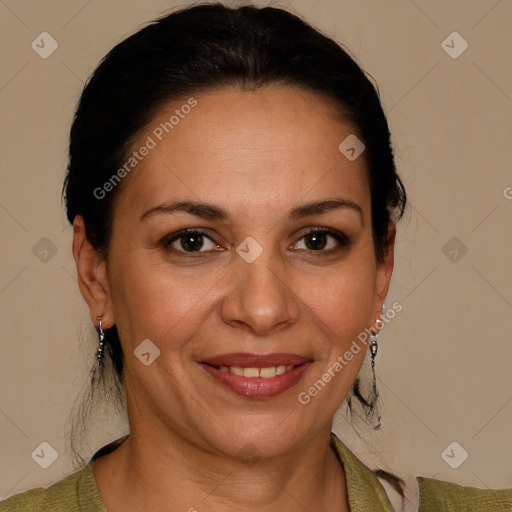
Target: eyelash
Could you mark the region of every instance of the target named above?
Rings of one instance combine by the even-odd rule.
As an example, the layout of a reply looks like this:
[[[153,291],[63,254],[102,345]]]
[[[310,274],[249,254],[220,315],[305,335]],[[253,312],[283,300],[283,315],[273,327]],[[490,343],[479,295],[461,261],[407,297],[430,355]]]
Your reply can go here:
[[[305,232],[302,235],[294,245],[307,236],[315,234],[326,234],[332,237],[338,242],[339,246],[337,247],[325,250],[307,250],[305,251],[314,256],[324,256],[343,249],[347,249],[351,244],[351,240],[343,233],[332,228],[318,227],[310,228]],[[202,257],[205,253],[209,253],[211,251],[189,251],[179,250],[169,247],[173,242],[187,235],[198,235],[206,237],[212,242],[217,245],[205,231],[195,228],[187,228],[174,233],[163,240],[162,244],[165,249],[181,254],[186,255],[186,257]]]

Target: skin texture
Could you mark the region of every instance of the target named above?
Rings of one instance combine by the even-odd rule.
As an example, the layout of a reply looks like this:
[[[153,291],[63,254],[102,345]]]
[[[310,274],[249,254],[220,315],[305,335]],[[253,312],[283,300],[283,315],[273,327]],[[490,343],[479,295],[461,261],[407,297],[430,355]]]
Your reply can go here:
[[[394,226],[391,222],[386,262],[376,265],[371,228],[370,194],[363,155],[350,162],[337,147],[355,129],[341,119],[336,105],[314,93],[276,85],[252,91],[222,89],[193,95],[198,105],[175,126],[124,181],[114,209],[113,233],[106,262],[88,243],[80,215],[74,220],[74,251],[81,291],[90,308],[91,320],[98,326],[97,316],[102,315],[104,329],[116,323],[125,354],[126,390],[131,436],[120,448],[96,461],[95,478],[109,512],[153,510],[244,511],[349,510],[343,468],[328,445],[333,416],[348,393],[362,365],[366,350],[362,350],[305,406],[297,398],[325,373],[365,328],[374,327],[386,296],[393,267]],[[231,352],[294,353],[314,360],[297,385],[274,398],[258,400],[237,395],[217,382],[198,363],[208,357]],[[178,200],[209,202],[228,211],[230,220],[205,219],[185,212],[143,214],[149,209]],[[362,209],[339,208],[298,219],[288,218],[291,209],[306,203],[344,197]],[[200,228],[207,233],[200,257],[189,257],[179,238],[165,248],[164,241],[183,228]],[[338,230],[350,239],[346,248],[330,235],[311,249],[311,238],[304,231],[316,226]],[[133,352],[144,339],[150,339],[162,352],[150,366],[143,366]],[[163,107],[140,136],[136,148],[187,99]],[[248,264],[235,250],[250,235],[264,250],[254,262]],[[258,459],[251,465],[244,458],[249,454]]]

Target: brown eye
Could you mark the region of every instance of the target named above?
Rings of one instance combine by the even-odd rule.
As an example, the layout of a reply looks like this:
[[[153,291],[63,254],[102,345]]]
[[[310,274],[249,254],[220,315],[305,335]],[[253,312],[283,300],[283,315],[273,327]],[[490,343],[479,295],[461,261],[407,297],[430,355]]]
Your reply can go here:
[[[203,247],[204,243],[203,235],[195,234],[190,234],[183,236],[178,239],[182,248],[186,251],[199,251]]]
[[[309,252],[328,253],[348,247],[351,243],[348,237],[341,232],[328,228],[315,228],[317,229],[312,229],[305,233],[295,245],[294,249],[304,250]]]
[[[221,246],[217,244],[203,232],[191,229],[187,229],[170,236],[163,244],[166,249],[171,249],[174,251],[184,253],[201,253],[217,249]]]
[[[328,240],[328,236],[324,233],[313,233],[305,236],[306,243],[306,247],[310,250],[319,250],[324,249],[326,245]]]

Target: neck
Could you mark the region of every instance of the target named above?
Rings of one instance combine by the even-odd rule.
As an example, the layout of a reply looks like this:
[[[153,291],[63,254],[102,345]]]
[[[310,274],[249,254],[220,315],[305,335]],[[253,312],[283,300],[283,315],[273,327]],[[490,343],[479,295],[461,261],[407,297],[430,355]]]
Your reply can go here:
[[[207,509],[218,511],[257,512],[290,512],[299,510],[332,511],[343,512],[349,510],[343,467],[329,444],[330,429],[314,438],[292,453],[268,459],[255,457],[244,462],[202,449],[174,433],[151,435],[132,427],[130,436],[117,450],[96,460],[94,472],[100,493],[109,512],[136,512],[146,510],[158,510],[163,512],[181,510],[192,512]]]

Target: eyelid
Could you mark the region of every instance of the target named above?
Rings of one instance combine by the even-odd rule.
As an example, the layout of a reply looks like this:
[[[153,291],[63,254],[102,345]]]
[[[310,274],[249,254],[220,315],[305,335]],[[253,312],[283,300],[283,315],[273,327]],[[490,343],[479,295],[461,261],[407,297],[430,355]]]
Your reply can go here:
[[[338,247],[333,248],[326,250],[320,250],[316,251],[310,250],[304,250],[311,254],[321,255],[322,254],[328,254],[341,249],[346,248],[350,246],[352,242],[350,238],[344,233],[333,228],[322,226],[313,226],[308,228],[304,231],[299,231],[300,235],[297,240],[293,245],[297,244],[299,242],[306,236],[311,234],[320,233],[324,233],[331,236],[336,239],[339,245]]]
[[[349,237],[342,232],[333,228],[325,226],[312,226],[304,228],[304,231],[299,230],[298,233],[302,233],[300,238],[309,234],[314,233],[327,233],[337,237],[345,239],[348,241]]]
[[[213,239],[203,228],[185,228],[164,237],[161,242],[164,248],[169,249],[169,246],[175,241],[188,234],[197,235],[203,236],[211,241],[215,245],[219,246],[220,244]],[[172,248],[176,253],[184,254],[188,256],[197,256],[204,253],[211,252],[209,251],[193,251],[189,252]]]

